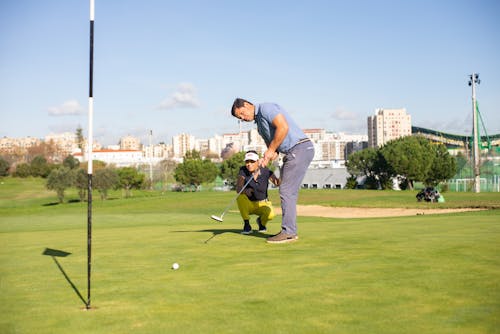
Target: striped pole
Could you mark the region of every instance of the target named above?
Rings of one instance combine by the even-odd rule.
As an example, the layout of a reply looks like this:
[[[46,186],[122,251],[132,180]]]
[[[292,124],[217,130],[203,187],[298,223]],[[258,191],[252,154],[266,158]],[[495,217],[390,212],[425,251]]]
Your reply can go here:
[[[86,309],[90,309],[91,305],[91,267],[92,233],[92,182],[93,162],[92,158],[93,142],[93,64],[94,42],[94,0],[90,0],[90,50],[89,73],[89,97],[88,108],[89,106],[88,115],[88,195],[87,226],[87,296]]]

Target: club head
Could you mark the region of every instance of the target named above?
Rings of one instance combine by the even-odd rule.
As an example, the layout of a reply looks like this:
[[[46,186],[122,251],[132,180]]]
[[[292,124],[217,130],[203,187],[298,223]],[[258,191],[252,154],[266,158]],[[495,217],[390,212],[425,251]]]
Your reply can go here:
[[[219,222],[223,222],[223,221],[222,217],[216,216],[217,215],[212,215],[211,217],[212,219],[217,221]]]

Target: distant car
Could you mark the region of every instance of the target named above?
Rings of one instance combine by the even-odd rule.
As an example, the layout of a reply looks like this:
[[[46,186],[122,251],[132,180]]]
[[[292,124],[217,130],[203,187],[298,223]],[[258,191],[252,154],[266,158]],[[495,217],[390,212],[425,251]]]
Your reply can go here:
[[[438,190],[432,187],[426,187],[426,188],[420,191],[416,196],[418,202],[420,202],[423,200],[427,202],[438,202],[439,199],[441,195],[440,194]]]

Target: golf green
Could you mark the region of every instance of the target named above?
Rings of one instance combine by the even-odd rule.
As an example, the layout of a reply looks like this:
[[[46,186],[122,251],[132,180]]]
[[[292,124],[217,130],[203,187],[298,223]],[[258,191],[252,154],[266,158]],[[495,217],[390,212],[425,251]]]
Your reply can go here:
[[[265,237],[279,231],[280,216],[270,222],[268,234],[240,235],[241,223],[237,212],[231,209],[220,223],[209,218],[219,213],[235,194],[212,192],[185,193],[136,191],[133,198],[122,198],[119,192],[112,193],[108,201],[95,200],[93,214],[91,309],[85,310],[87,295],[87,204],[74,201],[56,206],[55,194],[44,190],[42,181],[35,179],[24,180],[5,178],[0,189],[0,333],[362,333],[496,333],[500,327],[500,225],[500,194],[447,194],[446,207],[465,207],[464,203],[489,210],[474,212],[382,218],[342,218],[298,217],[300,241],[289,244],[273,245],[265,243]],[[315,191],[300,191],[301,204],[313,204],[363,207],[363,200],[371,207],[424,207],[429,204],[415,203],[415,192]],[[272,193],[273,202],[278,204],[277,193]],[[180,265],[179,270],[172,270],[173,262]],[[366,199],[375,197],[383,205]],[[69,192],[68,198],[77,198],[76,194]]]

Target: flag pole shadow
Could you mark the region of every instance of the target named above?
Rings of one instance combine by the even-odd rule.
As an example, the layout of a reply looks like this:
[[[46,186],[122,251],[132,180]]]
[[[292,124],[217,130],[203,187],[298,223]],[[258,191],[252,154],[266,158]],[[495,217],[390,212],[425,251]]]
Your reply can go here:
[[[86,306],[87,306],[87,302],[86,301],[75,285],[65,271],[57,259],[59,257],[66,257],[72,254],[64,251],[47,248],[46,248],[42,254],[42,255],[49,256],[51,257],[60,271],[63,275],[66,280],[70,285],[79,298],[84,304]]]

